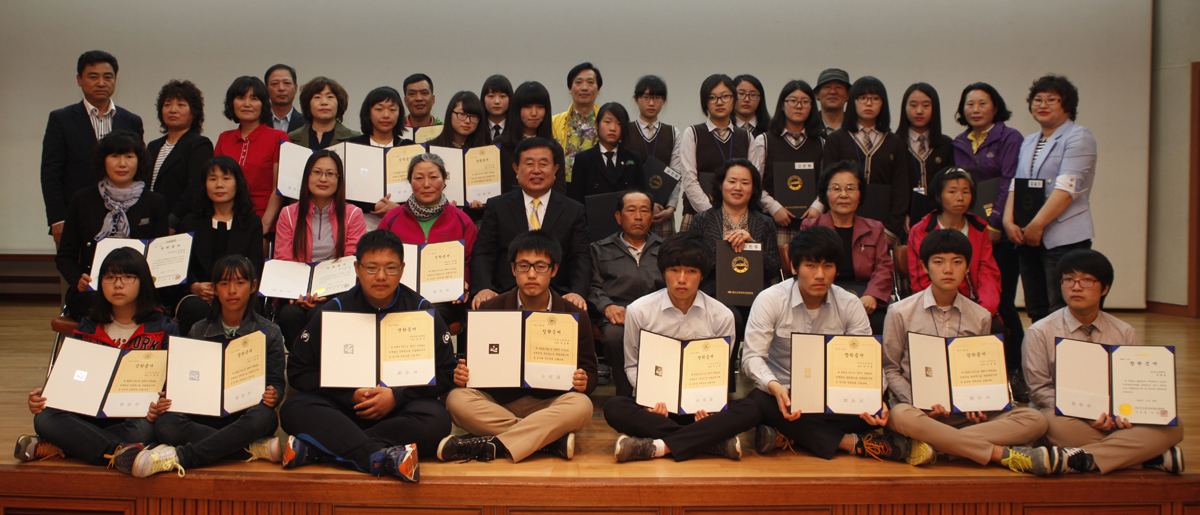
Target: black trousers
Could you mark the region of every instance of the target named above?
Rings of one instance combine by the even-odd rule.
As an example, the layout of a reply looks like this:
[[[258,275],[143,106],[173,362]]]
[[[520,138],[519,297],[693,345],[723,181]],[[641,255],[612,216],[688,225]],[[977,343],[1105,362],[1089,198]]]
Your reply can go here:
[[[1032,322],[1036,322],[1066,305],[1062,297],[1059,277],[1054,277],[1054,272],[1060,258],[1072,249],[1089,249],[1093,246],[1091,239],[1079,242],[1049,249],[1042,245],[1036,247],[1022,246],[1018,248],[1020,271],[1024,286],[1026,310]]]
[[[419,456],[435,456],[438,443],[451,432],[451,418],[444,406],[434,399],[416,399],[396,408],[381,420],[366,420],[358,417],[352,408],[343,406],[319,393],[305,392],[288,397],[280,409],[281,424],[286,433],[315,443],[338,461],[364,472],[370,471],[370,455],[388,447],[417,443]]]
[[[624,353],[624,325],[610,324],[605,317],[600,325],[602,345],[604,356],[611,370],[611,375],[616,392],[616,396],[633,397],[634,391],[624,371],[625,364]]]
[[[732,400],[725,411],[714,413],[697,422],[692,415],[679,415],[671,414],[665,417],[651,412],[638,404],[631,397],[615,396],[604,405],[604,413],[607,423],[617,432],[643,438],[663,439],[675,461],[684,461],[723,441],[755,427],[759,422],[759,410],[754,404],[743,399]]]
[[[172,412],[163,414],[154,424],[156,437],[161,442],[176,447],[178,463],[185,468],[205,466],[223,458],[244,459],[250,456],[244,449],[256,440],[273,435],[278,425],[278,420],[275,410],[260,403],[246,410],[221,417],[190,415]]]
[[[296,339],[316,314],[319,313],[324,302],[318,303],[311,309],[306,309],[299,304],[289,304],[282,300],[283,303],[279,309],[276,316],[276,322],[279,326],[283,337],[286,348],[290,351]]]
[[[1015,298],[1020,272],[1019,260],[1016,246],[1005,238],[993,243],[993,256],[1001,273],[1001,288],[998,314],[1008,332],[1004,342],[1006,361],[1009,374],[1014,370],[1021,367],[1023,339],[1024,335],[1023,324],[1015,304]]]
[[[756,406],[760,411],[760,416],[764,424],[772,426],[798,446],[824,459],[832,459],[845,435],[853,433],[863,433],[878,429],[855,415],[828,414],[822,413],[805,413],[798,419],[791,421],[785,419],[774,396],[755,387],[745,399]]]

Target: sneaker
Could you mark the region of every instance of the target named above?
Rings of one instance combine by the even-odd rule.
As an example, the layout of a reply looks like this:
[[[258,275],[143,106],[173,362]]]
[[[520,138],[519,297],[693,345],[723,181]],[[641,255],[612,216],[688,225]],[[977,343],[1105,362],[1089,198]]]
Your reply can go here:
[[[132,475],[136,477],[148,477],[157,473],[175,469],[181,478],[185,475],[184,469],[178,462],[175,447],[166,445],[160,445],[151,449],[145,449],[136,454],[132,469]]]
[[[1001,464],[1016,472],[1025,472],[1040,476],[1048,475],[1056,468],[1057,463],[1052,462],[1052,457],[1057,458],[1058,452],[1051,453],[1047,447],[1005,447],[1002,455]]]
[[[648,460],[654,457],[655,449],[652,438],[637,438],[622,434],[617,440],[614,451],[614,457],[618,463],[638,460]]]
[[[485,462],[493,461],[497,457],[499,442],[495,436],[476,436],[467,435],[463,436],[448,436],[441,441],[438,447],[437,454],[438,459],[442,461],[460,460],[464,463],[474,460]]]
[[[908,438],[893,431],[885,431],[882,436],[876,433],[870,432],[857,435],[858,439],[854,449],[856,455],[869,456],[881,461],[885,459],[893,461],[904,461],[910,456],[911,446]]]
[[[1177,474],[1182,474],[1185,470],[1184,460],[1182,451],[1178,446],[1173,446],[1161,455],[1148,461],[1143,464],[1143,468],[1151,468],[1165,471]]]
[[[571,432],[542,448],[539,452],[548,453],[567,460],[572,460],[575,449],[575,433]]]
[[[909,452],[904,461],[913,466],[920,466],[929,465],[935,463],[937,459],[937,454],[935,449],[929,444],[923,441],[913,439],[909,439]]]
[[[380,477],[385,474],[393,475],[405,482],[415,483],[419,481],[419,467],[416,444],[408,444],[401,446],[393,446],[374,453],[370,456],[371,474]]]
[[[14,455],[16,459],[22,462],[26,462],[36,460],[56,459],[65,458],[65,454],[56,446],[48,442],[41,440],[39,436],[35,434],[24,434],[17,440]]]
[[[755,451],[759,454],[768,454],[776,450],[789,450],[794,453],[793,442],[772,426],[766,425],[759,425],[756,427],[755,440]]]
[[[1093,466],[1093,456],[1086,452],[1081,448],[1069,447],[1052,447],[1049,452],[1057,453],[1053,474],[1081,474],[1092,470]]]
[[[314,446],[303,440],[294,436],[288,436],[286,440],[286,444],[282,445],[282,455],[281,462],[283,468],[296,468],[301,466],[320,462],[320,455],[318,450]]]
[[[264,437],[253,442],[244,450],[251,455],[247,462],[261,459],[276,463],[282,462],[283,456],[283,449],[284,443],[281,438],[273,437]]]
[[[737,460],[741,458],[741,447],[739,438],[735,436],[719,443],[703,451],[705,453],[724,457]]]
[[[114,468],[123,473],[132,474],[133,466],[138,454],[146,448],[141,444],[134,443],[116,447],[112,455],[103,455],[111,460],[108,465],[109,468]]]

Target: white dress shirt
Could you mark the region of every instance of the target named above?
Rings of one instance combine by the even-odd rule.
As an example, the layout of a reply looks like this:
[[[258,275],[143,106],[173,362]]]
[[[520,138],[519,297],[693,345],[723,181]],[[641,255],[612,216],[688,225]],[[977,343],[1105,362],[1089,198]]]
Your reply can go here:
[[[541,201],[540,204],[536,209],[537,218],[540,224],[544,224],[544,218],[549,200],[552,191],[548,191],[540,197],[535,197]],[[526,192],[522,190],[526,215],[525,217],[527,222],[531,214],[535,213],[533,201],[535,198],[531,196]]]
[[[680,172],[681,176],[680,184],[683,192],[692,206],[698,213],[710,209],[712,205],[698,182],[698,171],[696,163],[696,157],[697,135],[691,125],[683,130],[679,146],[679,163],[672,162],[672,168]],[[708,119],[705,124],[709,135],[718,128]],[[734,125],[732,122],[728,128],[732,130]]]
[[[625,371],[630,384],[636,387],[637,379],[640,337],[642,329],[682,341],[720,337],[727,337],[732,341],[735,337],[735,327],[733,314],[728,307],[702,292],[698,292],[686,315],[673,305],[668,290],[664,288],[635,300],[626,308],[624,338]]]

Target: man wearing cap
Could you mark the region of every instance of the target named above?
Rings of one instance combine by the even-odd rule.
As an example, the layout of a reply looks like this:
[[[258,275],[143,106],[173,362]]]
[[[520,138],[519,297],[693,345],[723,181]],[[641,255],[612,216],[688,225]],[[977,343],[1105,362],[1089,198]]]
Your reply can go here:
[[[821,137],[825,138],[834,131],[841,127],[844,113],[844,107],[849,97],[848,92],[851,85],[847,72],[841,69],[830,68],[821,72],[815,87],[817,99],[820,105],[823,124]]]

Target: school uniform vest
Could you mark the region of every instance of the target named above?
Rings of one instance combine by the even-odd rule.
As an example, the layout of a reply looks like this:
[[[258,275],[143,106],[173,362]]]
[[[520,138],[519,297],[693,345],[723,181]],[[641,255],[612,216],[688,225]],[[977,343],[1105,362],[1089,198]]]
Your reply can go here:
[[[624,132],[620,147],[635,151],[639,156],[642,163],[646,163],[651,154],[669,167],[674,147],[677,143],[674,138],[674,127],[664,123],[660,123],[659,128],[653,139],[647,140],[637,121],[630,121]]]
[[[751,137],[748,132],[740,128],[734,128],[729,142],[720,143],[713,133],[709,131],[706,123],[702,123],[692,126],[696,136],[696,145],[695,158],[698,180],[699,174],[708,173],[714,173],[726,160],[736,158],[747,158],[750,145]],[[684,213],[695,215],[696,211],[684,195]]]
[[[766,150],[763,168],[761,171],[763,189],[773,196],[775,195],[774,176],[774,163],[781,162],[812,162],[818,178],[822,169],[823,148],[820,137],[808,136],[799,148],[794,148],[783,136],[767,132],[765,138]]]

